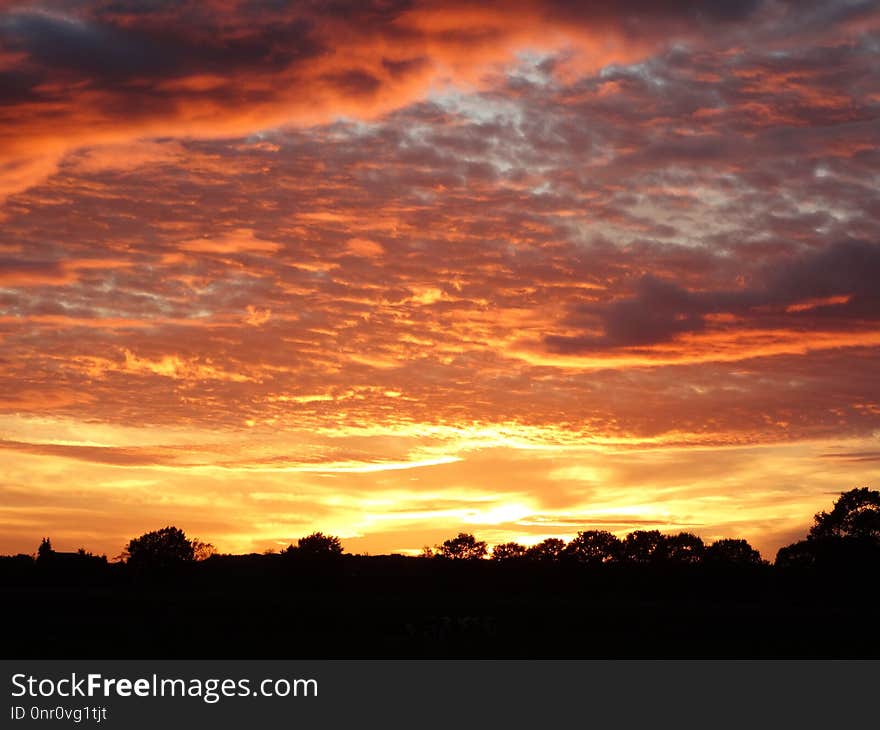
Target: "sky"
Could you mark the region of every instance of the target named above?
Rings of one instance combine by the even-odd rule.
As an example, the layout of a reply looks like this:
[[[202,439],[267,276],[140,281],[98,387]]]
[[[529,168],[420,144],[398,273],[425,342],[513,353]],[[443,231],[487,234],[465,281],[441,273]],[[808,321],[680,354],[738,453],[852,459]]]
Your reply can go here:
[[[850,487],[877,486],[880,467],[880,7],[876,2],[795,0],[514,0],[474,3],[433,0],[97,0],[20,3],[0,0],[0,553],[33,552],[44,535],[58,548],[118,555],[130,538],[171,523],[227,552],[274,551],[315,530],[338,535],[349,553],[416,553],[464,530],[492,544],[572,537],[583,529],[689,531],[709,540],[743,536],[772,560],[778,548],[804,536],[814,515]]]

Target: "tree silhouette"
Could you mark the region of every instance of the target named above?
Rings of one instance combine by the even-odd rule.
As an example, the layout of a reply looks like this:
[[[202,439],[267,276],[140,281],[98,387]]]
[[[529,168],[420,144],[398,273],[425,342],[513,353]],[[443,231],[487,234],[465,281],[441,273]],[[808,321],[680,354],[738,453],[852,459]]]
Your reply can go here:
[[[705,551],[705,546],[701,538],[691,533],[682,532],[677,535],[665,536],[663,542],[661,559],[678,564],[697,564],[701,562]]]
[[[665,543],[667,538],[657,530],[637,530],[626,535],[621,545],[621,558],[626,562],[641,564],[647,564],[656,562],[664,556]]]
[[[39,545],[37,553],[37,560],[42,562],[47,560],[53,556],[55,552],[48,537],[44,537]]]
[[[782,568],[800,568],[814,566],[817,562],[817,553],[821,551],[820,544],[825,541],[819,539],[811,541],[809,540],[802,540],[779,549],[776,556],[775,565]]]
[[[744,539],[731,539],[727,538],[713,542],[705,551],[704,559],[706,563],[720,565],[737,565],[744,566],[761,564],[762,560],[759,552],[755,549]]]
[[[566,555],[578,562],[589,565],[598,565],[616,560],[621,550],[621,541],[609,531],[600,530],[579,531],[576,537],[569,542],[566,548]]]
[[[185,533],[180,529],[172,526],[168,526],[159,530],[146,533],[139,537],[131,540],[126,547],[127,562],[130,566],[138,568],[163,569],[177,566],[194,561],[195,554],[192,542],[186,538]]]
[[[487,553],[487,544],[483,541],[477,541],[473,534],[459,533],[456,537],[444,541],[438,548],[438,552],[441,557],[459,560],[472,560],[484,558]]]
[[[310,559],[318,559],[335,558],[342,555],[343,549],[339,538],[331,535],[326,535],[321,532],[315,532],[307,536],[298,539],[297,545],[294,549],[293,546],[288,547],[288,552],[294,553],[299,557]]]
[[[540,562],[553,562],[558,561],[565,551],[566,544],[563,540],[556,538],[548,538],[528,548],[525,555],[528,559]]]
[[[776,565],[785,568],[812,566],[846,571],[858,571],[877,564],[880,559],[880,492],[863,487],[850,490],[841,494],[830,512],[821,512],[815,515],[813,524],[806,539],[781,548],[777,554]]]
[[[515,542],[508,542],[494,546],[492,553],[492,559],[498,561],[505,561],[521,559],[526,555],[527,550],[525,546]]]
[[[202,561],[207,559],[216,553],[216,549],[213,544],[194,538],[191,542],[193,548],[194,558],[197,561]]]
[[[821,512],[815,515],[814,524],[809,533],[808,539],[831,538],[858,538],[880,543],[880,491],[872,490],[865,487],[850,490],[841,494],[835,503],[831,512]]]

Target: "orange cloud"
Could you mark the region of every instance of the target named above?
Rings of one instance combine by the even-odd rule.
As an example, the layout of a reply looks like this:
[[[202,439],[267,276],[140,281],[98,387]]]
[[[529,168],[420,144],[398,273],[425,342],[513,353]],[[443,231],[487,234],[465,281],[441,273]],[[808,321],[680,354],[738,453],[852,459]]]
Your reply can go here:
[[[253,18],[242,8],[223,8],[208,28],[187,21],[188,9],[130,13],[124,6],[53,10],[11,6],[3,10],[10,51],[4,57],[9,68],[32,81],[22,100],[7,109],[3,127],[17,131],[0,135],[3,170],[1,192],[7,195],[20,191],[51,174],[66,155],[82,147],[94,148],[76,163],[91,170],[124,164],[111,147],[146,139],[239,136],[289,123],[313,125],[346,115],[370,120],[421,98],[428,90],[446,85],[480,86],[486,76],[523,49],[541,53],[568,52],[556,70],[566,78],[615,62],[632,61],[653,49],[671,33],[691,36],[689,3],[673,4],[653,14],[654,25],[635,36],[631,19],[645,11],[642,3],[624,4],[614,12],[592,6],[581,11],[551,2],[520,0],[514,3],[467,4],[425,1],[398,10],[363,6],[341,16],[317,7],[272,11],[266,9]],[[138,141],[138,150],[125,161],[129,166],[158,163],[174,153],[173,144]],[[714,15],[713,6],[707,2],[707,15]]]
[[[181,242],[178,247],[186,252],[203,253],[212,253],[225,254],[247,252],[275,252],[281,249],[281,244],[256,238],[253,231],[248,229],[239,229],[223,235],[190,240]]]

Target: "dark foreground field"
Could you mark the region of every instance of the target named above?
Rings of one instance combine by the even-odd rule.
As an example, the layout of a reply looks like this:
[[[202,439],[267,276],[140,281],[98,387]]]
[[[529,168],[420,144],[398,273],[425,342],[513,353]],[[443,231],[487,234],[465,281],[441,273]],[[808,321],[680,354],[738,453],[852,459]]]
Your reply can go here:
[[[747,567],[678,566],[666,568],[631,566],[508,565],[487,561],[452,561],[392,556],[345,556],[328,563],[308,564],[274,556],[216,556],[171,574],[138,574],[119,564],[84,563],[75,570],[6,563],[0,597],[5,610],[4,650],[7,657],[76,658],[321,658],[468,657],[491,658],[760,657],[880,657],[877,568],[783,569],[766,565]]]

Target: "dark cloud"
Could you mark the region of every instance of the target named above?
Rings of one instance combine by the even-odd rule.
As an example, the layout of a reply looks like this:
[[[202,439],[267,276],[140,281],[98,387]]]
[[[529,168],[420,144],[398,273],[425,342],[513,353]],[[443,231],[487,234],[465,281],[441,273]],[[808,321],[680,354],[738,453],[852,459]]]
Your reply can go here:
[[[122,30],[69,16],[37,11],[17,11],[6,17],[0,24],[0,32],[4,45],[12,50],[26,53],[30,63],[68,75],[79,73],[90,76],[124,78],[167,74],[180,65],[180,60],[170,47]]]
[[[402,77],[424,69],[430,62],[426,55],[414,58],[395,60],[382,57],[382,66],[389,71],[390,74],[395,77]]]
[[[380,80],[373,75],[365,71],[356,69],[352,69],[337,73],[329,74],[323,77],[342,93],[346,95],[362,96],[364,95],[369,96],[373,95],[378,91],[382,84]]]
[[[205,19],[208,25],[191,25],[185,17],[177,18],[173,24],[155,26],[151,22],[115,24],[112,18],[82,16],[34,10],[13,11],[0,21],[0,38],[8,49],[26,55],[19,76],[8,74],[20,86],[28,80],[33,88],[57,74],[69,83],[86,83],[94,89],[109,88],[127,97],[145,93],[154,96],[180,95],[180,90],[157,88],[155,84],[201,74],[217,74],[229,76],[256,70],[266,73],[279,72],[297,62],[318,54],[322,48],[310,32],[311,24],[307,19],[294,17],[269,25],[259,25],[243,33],[228,33],[214,20]],[[119,85],[124,81],[137,83],[126,88]],[[35,88],[31,95],[37,99],[42,92]],[[188,88],[188,93],[200,93],[199,88]],[[59,98],[60,89],[49,96]]]
[[[10,287],[32,283],[44,283],[48,284],[69,282],[72,278],[70,271],[63,266],[63,262],[57,261],[44,261],[7,257],[0,257],[0,285]]]
[[[625,0],[611,4],[605,3],[600,0],[547,0],[545,6],[549,14],[561,16],[585,22],[599,18],[617,17],[616,18],[651,20],[675,18],[679,19],[721,21],[741,21],[746,19],[765,3],[761,0],[721,0],[714,2],[710,0]]]
[[[706,316],[712,314],[730,314],[745,319],[741,326],[759,326],[770,321],[778,325],[788,318],[802,327],[801,321],[814,317],[880,320],[880,298],[876,291],[876,282],[880,274],[880,245],[859,241],[838,242],[820,250],[779,257],[756,273],[752,285],[741,289],[691,291],[673,282],[646,275],[639,280],[631,296],[606,303],[590,303],[576,306],[570,321],[576,324],[584,319],[601,322],[603,334],[579,336],[548,336],[545,341],[553,351],[569,353],[587,351],[609,347],[628,347],[654,344],[671,340],[684,333],[701,332],[707,328]],[[821,302],[834,297],[849,297],[846,301]],[[794,304],[794,310],[785,310]]]
[[[846,241],[832,244],[825,248],[782,260],[768,272],[765,288],[768,296],[775,296],[778,301],[796,301],[800,299],[828,297],[838,295],[852,295],[860,297],[876,297],[878,293],[877,283],[880,278],[880,244],[862,241]]]

